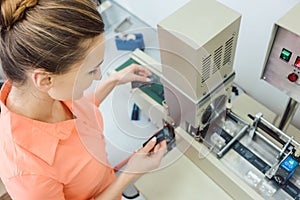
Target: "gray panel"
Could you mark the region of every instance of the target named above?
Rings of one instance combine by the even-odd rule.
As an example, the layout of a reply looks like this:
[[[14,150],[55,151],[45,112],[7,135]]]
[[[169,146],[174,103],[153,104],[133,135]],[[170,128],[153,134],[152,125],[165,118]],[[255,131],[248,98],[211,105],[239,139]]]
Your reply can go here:
[[[300,69],[294,66],[295,61],[300,54],[300,37],[297,35],[279,26],[278,28],[268,60],[262,78],[272,85],[274,86],[286,94],[294,99],[299,102],[300,100],[300,95],[299,91],[300,87]],[[281,53],[283,48],[291,52],[292,54],[289,61],[284,61],[286,60],[280,58]],[[288,76],[293,73],[299,77],[296,82],[289,81]]]

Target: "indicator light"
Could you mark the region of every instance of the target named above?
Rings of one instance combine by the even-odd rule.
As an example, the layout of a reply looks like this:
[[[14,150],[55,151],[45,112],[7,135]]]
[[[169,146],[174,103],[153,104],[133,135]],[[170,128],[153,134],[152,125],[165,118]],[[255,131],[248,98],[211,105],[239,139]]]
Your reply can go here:
[[[300,69],[300,57],[298,55],[294,64],[294,66],[295,66]]]
[[[281,52],[280,57],[281,59],[287,62],[289,62],[290,58],[291,58],[292,52],[291,52],[288,50],[283,48]]]
[[[289,81],[294,82],[296,82],[298,79],[298,75],[294,73],[292,73],[288,75],[288,77]]]

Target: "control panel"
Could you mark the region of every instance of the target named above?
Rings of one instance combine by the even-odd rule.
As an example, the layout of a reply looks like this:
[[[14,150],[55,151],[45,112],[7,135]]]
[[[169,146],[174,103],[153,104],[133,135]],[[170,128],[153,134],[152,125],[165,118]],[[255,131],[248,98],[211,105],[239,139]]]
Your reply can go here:
[[[300,92],[299,94],[300,85],[300,36],[297,35],[285,29],[280,27],[277,31],[275,39],[271,49],[267,63],[262,78],[285,93],[289,96],[298,101],[300,101]]]
[[[290,97],[299,102],[300,100],[300,91],[299,93],[300,85],[300,29],[295,22],[300,15],[300,4],[298,4],[284,16],[275,23],[266,58],[265,64],[261,78],[277,88],[286,94]]]
[[[282,48],[279,58],[285,63],[289,66],[291,66],[291,69],[289,69],[287,77],[288,81],[292,82],[293,83],[297,83],[299,77],[300,63],[300,56],[296,55],[292,55],[295,54],[291,51],[285,48]],[[291,61],[291,57],[293,56],[293,58]]]

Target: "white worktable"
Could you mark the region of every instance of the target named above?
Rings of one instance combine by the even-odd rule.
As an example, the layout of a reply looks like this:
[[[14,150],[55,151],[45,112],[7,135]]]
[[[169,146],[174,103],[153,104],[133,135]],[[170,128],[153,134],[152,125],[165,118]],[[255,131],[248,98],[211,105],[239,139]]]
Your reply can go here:
[[[167,155],[162,164],[163,168],[155,172],[150,173],[145,175],[135,184],[137,188],[144,197],[148,200],[188,200],[211,199],[219,199],[226,200],[233,199],[226,192],[211,179],[202,171],[191,161],[176,148]],[[177,158],[171,162],[170,161],[171,158]],[[171,164],[165,164],[169,162]]]

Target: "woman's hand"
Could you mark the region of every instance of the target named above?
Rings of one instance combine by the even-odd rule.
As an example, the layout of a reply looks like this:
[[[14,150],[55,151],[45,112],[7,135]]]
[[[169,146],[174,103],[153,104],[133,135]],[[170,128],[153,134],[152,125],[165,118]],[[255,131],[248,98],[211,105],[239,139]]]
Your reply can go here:
[[[123,84],[134,81],[148,82],[151,81],[147,77],[151,75],[151,72],[147,69],[139,65],[135,64],[131,64],[131,65],[117,72],[113,75],[117,80],[117,84]]]
[[[133,155],[127,164],[126,169],[121,173],[117,177],[104,191],[98,195],[95,199],[100,200],[114,199],[118,199],[120,193],[134,180],[143,174],[150,171],[155,169],[159,166],[164,154],[166,151],[166,141],[163,141],[156,145],[156,137],[147,143],[144,148],[143,148],[134,154]]]
[[[124,173],[130,174],[136,178],[147,172],[151,171],[158,168],[163,157],[166,151],[167,146],[165,140],[156,145],[156,137],[155,137],[149,141],[144,147],[134,154],[128,162],[126,167],[124,171]]]
[[[145,68],[141,66],[136,64],[133,64],[117,72],[112,74],[109,78],[103,81],[102,82],[97,88],[95,92],[95,96],[98,100],[99,104],[100,103],[106,98],[116,85],[134,81],[137,81],[146,82],[151,81],[147,77],[151,75],[151,72]]]

